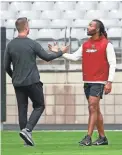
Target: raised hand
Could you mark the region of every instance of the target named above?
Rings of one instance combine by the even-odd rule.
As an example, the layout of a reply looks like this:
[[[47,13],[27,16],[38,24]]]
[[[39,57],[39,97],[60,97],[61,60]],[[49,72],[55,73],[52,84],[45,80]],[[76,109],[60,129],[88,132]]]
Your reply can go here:
[[[68,46],[62,45],[60,49],[63,53],[69,52],[68,51],[70,46],[69,44]]]
[[[51,44],[48,44],[48,47],[50,51],[54,52],[58,52],[59,51],[59,47],[58,47],[57,43],[54,43],[53,47]]]
[[[51,44],[48,44],[48,47],[50,51],[54,52],[58,52],[59,50],[63,51],[61,52],[64,53],[68,52],[70,46],[68,45],[69,46],[62,45],[60,49],[58,45],[57,44],[57,43],[54,43],[53,47]]]

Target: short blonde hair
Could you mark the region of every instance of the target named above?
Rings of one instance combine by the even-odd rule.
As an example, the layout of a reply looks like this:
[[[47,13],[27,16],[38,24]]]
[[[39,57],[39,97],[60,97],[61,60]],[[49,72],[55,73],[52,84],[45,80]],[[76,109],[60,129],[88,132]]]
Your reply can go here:
[[[23,18],[18,18],[15,23],[16,29],[19,31],[17,32],[21,32],[25,30],[25,27],[28,23],[28,21],[26,17],[21,17]]]

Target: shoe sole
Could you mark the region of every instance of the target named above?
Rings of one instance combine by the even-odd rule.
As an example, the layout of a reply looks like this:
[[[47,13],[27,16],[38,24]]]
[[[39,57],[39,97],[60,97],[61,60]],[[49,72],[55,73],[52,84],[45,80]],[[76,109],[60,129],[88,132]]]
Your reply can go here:
[[[83,144],[80,143],[79,145],[82,146],[91,146],[93,144],[87,144],[89,145]]]
[[[27,145],[31,146],[35,146],[34,145],[32,141],[24,132],[20,132],[19,134],[21,138],[25,141]]]
[[[96,142],[97,143],[92,143],[92,145],[108,145],[108,142],[107,141],[102,143],[98,143]]]
[[[98,143],[96,144],[91,144],[94,145],[98,146],[103,145],[108,145],[108,143]]]
[[[30,145],[26,144],[23,145],[26,147],[32,147]]]

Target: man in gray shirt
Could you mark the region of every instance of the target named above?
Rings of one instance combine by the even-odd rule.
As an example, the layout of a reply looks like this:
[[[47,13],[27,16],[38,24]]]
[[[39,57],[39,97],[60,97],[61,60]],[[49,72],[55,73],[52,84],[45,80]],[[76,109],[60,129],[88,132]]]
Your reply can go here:
[[[37,56],[46,61],[50,61],[61,56],[67,51],[68,45],[65,49],[57,51],[54,47],[54,49],[52,53],[48,53],[42,48],[40,44],[34,41],[27,37],[29,33],[29,27],[28,23],[27,18],[18,18],[15,24],[18,31],[18,37],[17,37],[8,43],[6,50],[4,63],[6,72],[7,72],[12,79],[12,82],[15,90],[18,106],[19,121],[20,129],[20,135],[27,145],[33,146],[34,144],[31,135],[33,129],[37,123],[45,108],[44,101],[43,88],[43,84],[40,80],[38,69],[36,63],[36,56]],[[28,97],[32,100],[33,106],[33,110],[30,117],[28,121],[27,120],[28,99]],[[13,66],[13,71],[11,68],[11,62]]]

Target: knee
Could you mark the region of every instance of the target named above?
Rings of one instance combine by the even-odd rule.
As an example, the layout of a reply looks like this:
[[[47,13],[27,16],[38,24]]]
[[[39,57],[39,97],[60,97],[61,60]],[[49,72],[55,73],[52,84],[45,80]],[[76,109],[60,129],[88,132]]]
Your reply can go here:
[[[45,108],[45,105],[42,105],[38,107],[33,107],[35,110],[43,112]]]
[[[40,109],[41,109],[41,113],[43,113],[45,109],[45,105],[42,105]]]
[[[99,107],[97,110],[98,115],[102,115]]]
[[[88,106],[89,110],[89,113],[93,113],[97,111],[97,106],[94,104],[89,104],[89,108]]]
[[[97,111],[97,114],[99,118],[99,120],[103,120],[103,116],[99,108]]]

